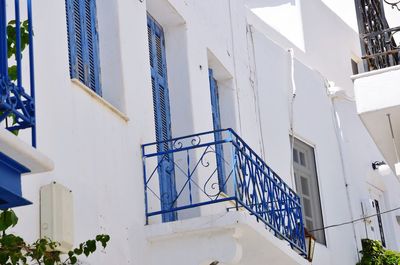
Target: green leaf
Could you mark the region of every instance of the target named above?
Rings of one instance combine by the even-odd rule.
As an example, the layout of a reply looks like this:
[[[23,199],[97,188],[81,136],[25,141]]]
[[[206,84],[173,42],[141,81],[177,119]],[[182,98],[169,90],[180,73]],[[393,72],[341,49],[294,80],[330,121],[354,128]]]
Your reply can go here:
[[[77,258],[74,256],[70,258],[70,263],[72,264],[76,264],[77,262]]]
[[[0,230],[3,231],[11,227],[13,227],[17,224],[18,220],[18,218],[15,214],[13,210],[4,210],[0,215]]]
[[[11,66],[8,69],[8,73],[10,80],[15,81],[17,80],[17,66],[15,65]]]

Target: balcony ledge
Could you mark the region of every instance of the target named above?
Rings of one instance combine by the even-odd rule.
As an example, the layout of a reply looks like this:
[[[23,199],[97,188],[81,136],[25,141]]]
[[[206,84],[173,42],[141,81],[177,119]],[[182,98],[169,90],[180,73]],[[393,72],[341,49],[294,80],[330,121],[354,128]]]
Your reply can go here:
[[[262,222],[257,222],[255,218],[244,211],[232,211],[223,213],[166,223],[156,224],[152,224],[145,227],[148,242],[154,247],[153,251],[161,251],[167,255],[153,255],[151,264],[156,264],[169,263],[189,265],[188,260],[180,260],[175,257],[172,250],[177,248],[181,248],[182,252],[187,252],[186,255],[191,257],[191,261],[190,265],[207,265],[216,260],[223,264],[261,265],[268,261],[268,263],[276,265],[305,265],[310,263],[291,248],[286,241],[275,237],[273,233],[267,230]]]
[[[47,157],[39,151],[34,148],[30,145],[24,142],[14,135],[8,131],[4,129],[0,129],[0,149],[2,153],[16,162],[20,164],[30,170],[23,175],[32,174],[45,172],[50,171],[54,169],[54,165],[52,161]]]
[[[388,114],[391,117],[392,127],[395,134],[400,131],[400,90],[398,86],[400,79],[400,66],[393,66],[387,68],[376,70],[353,76],[355,97],[356,101],[357,111],[362,121],[380,150],[385,159],[387,164],[394,170],[394,165],[397,161],[390,129],[390,125],[388,121]],[[400,146],[397,138],[397,147],[400,151]]]

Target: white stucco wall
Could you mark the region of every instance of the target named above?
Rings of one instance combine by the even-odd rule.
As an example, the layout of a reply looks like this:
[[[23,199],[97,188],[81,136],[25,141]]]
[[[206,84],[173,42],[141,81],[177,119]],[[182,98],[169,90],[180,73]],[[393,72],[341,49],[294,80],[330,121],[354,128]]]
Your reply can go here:
[[[31,241],[39,236],[39,187],[55,180],[73,190],[75,212],[74,216],[76,244],[99,233],[111,234],[111,242],[104,255],[100,252],[89,259],[90,264],[150,264],[156,255],[169,255],[146,239],[144,209],[142,159],[140,145],[155,140],[147,38],[146,15],[147,10],[163,26],[166,36],[168,75],[170,91],[173,137],[212,130],[212,119],[208,73],[209,66],[217,69],[217,80],[222,83],[221,106],[223,127],[233,127],[258,154],[290,185],[295,187],[290,175],[290,147],[289,136],[290,62],[287,48],[293,47],[295,51],[295,78],[297,93],[294,105],[294,131],[296,136],[314,146],[325,226],[361,217],[360,202],[368,196],[367,175],[372,174],[371,162],[382,159],[380,154],[358,118],[353,102],[341,101],[336,103],[340,126],[339,139],[336,134],[333,105],[326,92],[325,77],[348,91],[352,89],[350,57],[359,54],[357,34],[323,3],[311,1],[287,1],[301,4],[294,19],[302,19],[304,48],[286,34],[286,30],[297,30],[279,22],[276,29],[245,8],[245,1],[186,0],[98,1],[99,32],[104,100],[116,108],[111,108],[101,99],[88,93],[69,79],[66,25],[64,1],[43,0],[34,2],[35,42],[37,94],[38,149],[54,161],[55,171],[23,179],[23,194],[35,204],[17,210],[21,220],[17,231]],[[352,225],[326,230],[327,246],[317,245],[314,265],[355,264],[357,257]],[[393,177],[385,178],[385,208],[396,207],[400,201],[394,191],[400,187]],[[390,248],[398,249],[399,227],[392,215],[385,215],[388,241]],[[171,244],[178,246],[174,253],[197,253],[191,248],[198,247],[199,252],[208,250],[210,246],[183,244],[177,236]],[[363,223],[357,223],[355,227],[358,246],[363,234]],[[344,176],[348,179],[348,190],[350,195],[352,214],[348,205]],[[198,265],[187,259],[178,260],[173,264]],[[278,9],[266,7],[267,13]]]

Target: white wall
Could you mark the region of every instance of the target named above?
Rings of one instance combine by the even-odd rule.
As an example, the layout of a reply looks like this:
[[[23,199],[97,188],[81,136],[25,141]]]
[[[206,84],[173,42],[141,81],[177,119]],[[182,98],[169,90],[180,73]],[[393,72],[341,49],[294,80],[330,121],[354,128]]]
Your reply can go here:
[[[66,26],[64,1],[43,0],[34,2],[37,99],[38,148],[55,162],[55,171],[23,179],[23,192],[25,197],[33,201],[34,205],[18,209],[21,222],[18,231],[32,241],[39,236],[39,187],[55,180],[71,189],[74,195],[76,244],[99,233],[111,234],[111,242],[104,255],[100,253],[89,259],[92,264],[148,264],[152,255],[157,255],[157,250],[147,241],[144,229],[143,177],[140,145],[155,140],[147,38],[146,9],[163,25],[166,34],[167,60],[174,136],[211,130],[212,124],[208,76],[208,66],[220,68],[219,80],[222,84],[223,125],[233,127],[258,154],[290,185],[294,187],[290,173],[289,113],[289,58],[286,48],[292,46],[291,40],[270,27],[246,10],[244,1],[182,0],[113,1],[99,1],[99,20],[106,17],[110,23],[99,22],[100,43],[103,85],[107,91],[103,98],[123,113],[113,110],[99,98],[88,93],[69,79]],[[326,94],[324,76],[348,90],[352,87],[350,58],[353,53],[358,54],[358,36],[328,8],[320,3],[302,1],[301,10],[305,52],[295,47],[295,78],[298,91],[294,107],[295,134],[315,147],[324,221],[328,225],[349,220],[350,215],[343,176],[343,167],[349,181],[354,218],[359,218],[359,201],[368,194],[364,177],[370,170],[370,163],[381,157],[356,115],[353,103],[341,102],[337,107],[342,121],[344,166],[340,158],[340,150],[335,131],[332,103]],[[317,246],[315,264],[355,264],[357,255],[350,225],[327,231],[327,247]],[[398,198],[391,194],[399,185],[391,178],[386,185],[387,207],[394,207]],[[399,225],[393,224],[393,237],[388,235],[393,249],[399,233]],[[358,241],[361,235],[357,227]]]

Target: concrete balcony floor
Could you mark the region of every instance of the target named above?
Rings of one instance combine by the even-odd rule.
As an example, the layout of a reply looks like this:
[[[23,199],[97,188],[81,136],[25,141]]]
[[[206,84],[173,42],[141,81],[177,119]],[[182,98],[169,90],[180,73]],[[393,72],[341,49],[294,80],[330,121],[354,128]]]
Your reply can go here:
[[[212,215],[193,218],[174,222],[149,225],[145,227],[148,241],[151,246],[151,259],[149,264],[208,265],[215,261],[220,265],[229,265],[233,264],[250,265],[261,265],[265,264],[284,265],[305,265],[310,263],[290,247],[287,241],[279,239],[261,223],[244,211],[230,211]]]
[[[389,166],[394,170],[394,165],[397,161],[396,155],[389,124],[388,115],[390,115],[396,142],[397,149],[400,150],[400,66],[396,66],[368,72],[353,76],[354,84],[354,89],[358,113],[362,121],[380,150]]]

